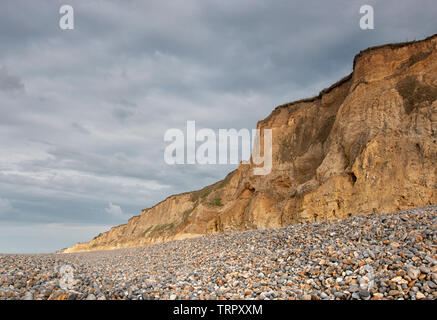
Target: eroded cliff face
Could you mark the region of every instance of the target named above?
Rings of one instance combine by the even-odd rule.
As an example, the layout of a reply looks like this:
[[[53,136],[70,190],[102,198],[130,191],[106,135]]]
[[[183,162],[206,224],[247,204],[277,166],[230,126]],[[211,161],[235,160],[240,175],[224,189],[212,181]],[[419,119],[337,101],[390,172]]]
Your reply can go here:
[[[253,175],[253,165],[242,165],[223,180],[198,191],[172,196],[130,220],[126,225],[117,226],[86,243],[77,244],[65,252],[100,250],[144,245],[176,239],[188,238],[207,233],[216,233],[261,228],[267,228],[314,221],[343,218],[353,215],[377,212],[389,212],[437,203],[437,35],[421,41],[370,48],[355,56],[353,73],[315,97],[279,106],[265,119],[257,124],[258,129],[273,129],[273,169],[266,177]]]

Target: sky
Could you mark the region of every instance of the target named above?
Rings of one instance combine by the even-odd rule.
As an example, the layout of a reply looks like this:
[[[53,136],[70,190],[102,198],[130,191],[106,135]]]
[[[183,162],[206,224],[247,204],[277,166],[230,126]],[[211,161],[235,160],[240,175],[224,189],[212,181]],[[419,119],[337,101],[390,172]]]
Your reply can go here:
[[[139,1],[133,0],[27,0],[1,0],[0,5],[0,253],[39,253],[52,252],[92,238],[113,226],[121,224],[170,195],[198,189],[223,178],[236,165],[167,165],[164,161],[164,133],[171,128],[184,129],[187,120],[195,120],[197,128],[252,129],[278,105],[314,95],[351,72],[354,55],[367,47],[388,43],[423,39],[437,32],[437,6],[434,0],[334,0],[330,1],[206,0]],[[375,30],[360,30],[360,7],[366,4],[374,6]],[[59,9],[65,3],[74,7],[74,30],[61,30]]]

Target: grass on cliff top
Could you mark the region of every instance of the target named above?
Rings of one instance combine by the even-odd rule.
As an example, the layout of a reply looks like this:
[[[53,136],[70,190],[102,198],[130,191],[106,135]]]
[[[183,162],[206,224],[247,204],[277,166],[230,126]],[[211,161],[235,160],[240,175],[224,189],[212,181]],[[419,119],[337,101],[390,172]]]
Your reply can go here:
[[[193,191],[190,196],[190,200],[193,202],[197,202],[198,200],[202,201],[212,192],[221,189],[227,185],[232,178],[233,176],[236,172],[236,170],[235,170],[230,173],[222,180],[211,185],[203,188],[202,189],[197,191]]]
[[[91,240],[94,240],[102,236],[103,234],[104,233],[100,233]]]
[[[210,202],[209,203],[210,206],[223,206],[221,199],[222,198],[215,198],[214,201]]]

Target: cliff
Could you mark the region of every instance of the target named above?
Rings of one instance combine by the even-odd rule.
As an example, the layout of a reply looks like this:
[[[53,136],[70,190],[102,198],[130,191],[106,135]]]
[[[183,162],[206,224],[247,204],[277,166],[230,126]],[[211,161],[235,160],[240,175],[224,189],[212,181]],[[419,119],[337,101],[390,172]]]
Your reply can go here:
[[[437,34],[422,41],[381,46],[362,51],[354,58],[353,73],[314,97],[278,106],[268,117],[257,124],[258,129],[273,129],[273,167],[270,174],[263,176],[252,175],[253,164],[241,165],[223,180],[197,191],[172,196],[129,220],[127,224],[115,227],[86,243],[78,244],[64,252],[100,250],[146,245],[170,240],[187,238],[204,234],[273,227],[380,212],[389,212],[437,203]]]

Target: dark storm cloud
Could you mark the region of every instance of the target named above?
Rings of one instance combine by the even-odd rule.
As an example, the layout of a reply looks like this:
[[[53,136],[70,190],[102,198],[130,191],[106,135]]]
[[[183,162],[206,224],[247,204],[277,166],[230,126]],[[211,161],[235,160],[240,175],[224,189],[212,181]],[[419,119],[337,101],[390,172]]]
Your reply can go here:
[[[252,128],[278,104],[314,95],[350,72],[354,55],[367,47],[384,43],[420,39],[435,33],[435,18],[437,11],[434,0],[418,0],[359,1],[353,0],[309,1],[213,0],[202,1],[70,0],[75,12],[75,30],[63,31],[58,27],[60,7],[65,1],[42,0],[38,1],[3,0],[0,7],[0,251],[47,251],[89,239],[109,226],[122,223],[145,207],[149,207],[171,194],[196,189],[222,178],[236,166],[167,166],[163,160],[165,130],[172,128],[184,129],[187,120],[196,120],[196,128]],[[359,7],[369,3],[375,7],[375,31],[362,31],[359,27]]]

